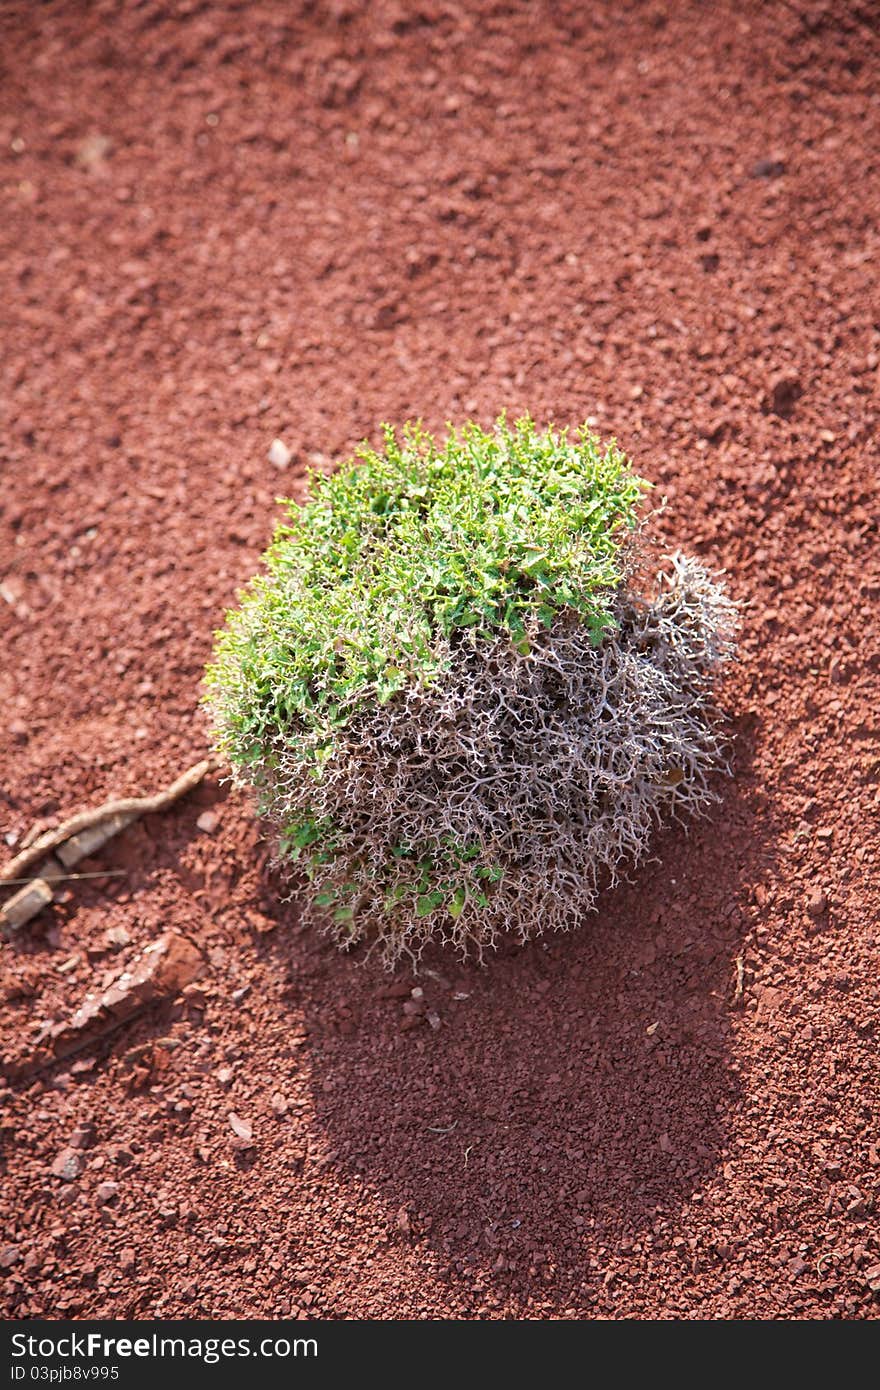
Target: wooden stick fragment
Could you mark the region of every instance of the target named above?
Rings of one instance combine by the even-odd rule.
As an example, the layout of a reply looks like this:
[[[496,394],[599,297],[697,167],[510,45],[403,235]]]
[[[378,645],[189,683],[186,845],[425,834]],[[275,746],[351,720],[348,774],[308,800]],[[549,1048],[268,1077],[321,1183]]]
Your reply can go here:
[[[20,876],[44,856],[81,833],[115,818],[126,818],[122,824],[127,824],[137,817],[162,810],[184,795],[201,782],[214,765],[211,759],[205,759],[187,770],[165,790],[152,796],[122,798],[109,801],[94,809],[79,813],[52,830],[46,832],[0,869],[0,884]],[[102,843],[124,827],[121,823],[98,843]],[[78,857],[84,857],[100,845],[95,844]],[[78,859],[64,859],[67,868]]]
[[[0,908],[0,931],[9,934],[19,930],[53,900],[52,883],[63,878],[75,877],[65,872],[98,849],[141,815],[163,810],[196,786],[213,766],[213,760],[207,759],[195,765],[177,779],[164,791],[149,797],[116,799],[90,811],[82,812],[35,839],[0,871],[0,887],[22,881],[23,873],[41,860],[33,878]]]
[[[744,988],[744,958],[741,953],[735,960],[736,978],[734,997],[734,1002],[739,1002],[743,996]]]
[[[136,817],[132,814],[120,815],[116,815],[74,835],[57,849],[57,856],[66,870],[71,868],[103,846],[106,842],[134,821]]]
[[[125,869],[105,869],[75,873],[67,873],[61,872],[61,865],[52,857],[43,867],[39,876],[44,878],[51,883],[62,880],[67,881],[74,881],[96,879],[102,879],[127,876],[129,871]],[[29,885],[36,880],[29,876],[8,880],[4,886],[8,887],[22,885]],[[50,873],[49,871],[53,865],[58,872]]]
[[[17,892],[4,905],[2,911],[2,924],[5,930],[11,932],[17,931],[47,906],[53,899],[53,891],[46,879],[38,878],[31,881]]]

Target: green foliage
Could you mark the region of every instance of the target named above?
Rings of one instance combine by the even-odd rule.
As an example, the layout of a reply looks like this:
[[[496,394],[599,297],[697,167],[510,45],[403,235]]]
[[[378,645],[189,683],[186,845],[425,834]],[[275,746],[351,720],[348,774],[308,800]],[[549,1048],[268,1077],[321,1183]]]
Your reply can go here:
[[[405,688],[428,688],[446,668],[451,643],[466,631],[473,643],[507,634],[517,652],[526,654],[535,622],[549,628],[563,609],[578,613],[597,645],[612,624],[610,604],[622,577],[623,534],[633,526],[644,487],[613,442],[603,450],[585,427],[571,440],[565,431],[539,431],[528,417],[509,427],[502,417],[491,434],[471,423],[439,443],[416,426],[407,426],[401,438],[386,426],[382,453],[365,446],[332,476],[312,476],[312,500],[301,506],[289,502],[289,522],[280,526],[265,559],[265,572],[254,580],[219,635],[207,685],[220,747],[236,768],[250,771],[256,783],[282,751],[318,780],[337,745],[340,734],[357,711],[384,704]],[[305,822],[293,827],[287,848],[300,853],[329,830]]]
[[[331,825],[327,820],[319,828],[313,817],[305,817],[282,836],[282,854],[293,860],[299,860],[310,882],[321,885],[314,898],[315,906],[331,914],[335,924],[353,923],[364,880],[368,881],[386,916],[423,919],[441,910],[455,923],[466,907],[487,908],[492,887],[503,879],[503,870],[499,864],[479,862],[481,845],[463,843],[450,836],[442,836],[437,844],[416,847],[405,844],[396,844],[387,859],[380,855],[354,861],[344,858],[347,871],[353,874],[355,881],[333,882],[328,873],[338,854]]]
[[[712,675],[734,650],[737,611],[719,583],[695,562],[674,554],[651,594],[637,587],[625,551],[645,487],[613,443],[603,448],[585,428],[574,435],[501,419],[491,433],[470,424],[437,442],[418,427],[386,431],[382,452],[367,447],[330,477],[313,476],[311,501],[289,507],[263,565],[218,637],[207,692],[218,747],[232,765],[235,779],[258,789],[260,809],[279,831],[282,856],[309,885],[301,909],[345,946],[369,939],[389,965],[437,939],[480,954],[506,932],[524,940],[537,932],[567,927],[594,908],[600,887],[645,853],[653,826],[664,818],[703,813],[715,796],[707,779],[724,759],[711,694]]]

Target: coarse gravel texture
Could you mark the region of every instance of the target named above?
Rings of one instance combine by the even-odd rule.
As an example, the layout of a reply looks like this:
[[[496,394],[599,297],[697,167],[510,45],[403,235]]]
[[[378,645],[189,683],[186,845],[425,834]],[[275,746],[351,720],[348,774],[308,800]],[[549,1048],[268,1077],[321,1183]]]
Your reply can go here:
[[[385,3],[8,3],[0,11],[0,335],[0,546],[2,826],[11,855],[29,830],[114,794],[156,791],[207,749],[199,686],[215,626],[258,561],[283,493],[300,494],[304,466],[344,456],[383,419],[493,420],[501,407],[566,424],[591,417],[665,493],[664,536],[720,568],[745,608],[740,660],[725,679],[721,702],[734,712],[735,774],[710,820],[659,839],[656,858],[575,933],[502,950],[483,971],[437,954],[416,981],[340,955],[278,902],[269,851],[246,798],[213,779],[170,812],[137,823],[81,868],[126,869],[126,876],[77,882],[0,957],[3,1055],[21,1060],[41,1023],[64,1019],[165,930],[188,935],[206,955],[205,979],[91,1051],[34,1078],[0,1083],[0,1298],[8,1317],[877,1317],[880,1286],[878,1082],[878,467],[880,46],[876,5],[833,3]],[[283,468],[268,459],[275,438],[292,452]]]

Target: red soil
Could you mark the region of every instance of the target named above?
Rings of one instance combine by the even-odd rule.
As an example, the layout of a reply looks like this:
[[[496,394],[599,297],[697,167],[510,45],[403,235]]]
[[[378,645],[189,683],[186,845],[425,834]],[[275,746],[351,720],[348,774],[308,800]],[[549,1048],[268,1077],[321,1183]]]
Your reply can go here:
[[[198,687],[212,632],[267,541],[278,491],[298,492],[305,464],[345,454],[384,419],[492,419],[502,406],[564,423],[595,417],[669,497],[665,534],[730,572],[733,591],[747,605],[742,657],[723,694],[735,717],[736,775],[711,821],[660,841],[657,859],[575,934],[504,952],[483,971],[438,956],[420,982],[441,1026],[403,1029],[402,990],[297,926],[295,906],[275,907],[267,851],[246,799],[213,782],[169,813],[139,822],[82,868],[126,868],[128,877],[83,881],[0,955],[5,1053],[21,1055],[41,1022],[62,1020],[166,929],[190,935],[209,959],[207,979],[75,1064],[3,1088],[0,1289],[11,1316],[874,1317],[880,1288],[877,952],[877,435],[880,386],[878,13],[872,4],[464,3],[41,3],[16,0],[0,14],[2,424],[3,826],[8,841],[114,793],[153,792],[206,750]],[[69,1182],[52,1170],[74,1130],[90,1125],[76,1170]],[[295,451],[285,472],[266,461],[275,435]],[[253,1127],[252,1147],[231,1128],[230,1111]],[[209,805],[218,817],[213,833],[195,825]]]

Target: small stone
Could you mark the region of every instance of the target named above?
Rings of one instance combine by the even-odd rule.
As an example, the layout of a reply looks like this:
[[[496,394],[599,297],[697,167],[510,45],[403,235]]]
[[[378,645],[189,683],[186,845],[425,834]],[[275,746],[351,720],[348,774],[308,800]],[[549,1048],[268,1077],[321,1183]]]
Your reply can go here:
[[[821,441],[827,444],[833,444],[836,438],[835,433],[828,429],[822,429],[819,433],[819,437]]]
[[[880,1262],[868,1268],[865,1272],[864,1276],[865,1280],[872,1292],[880,1293]]]
[[[819,890],[817,890],[808,897],[806,904],[806,908],[809,915],[814,918],[819,918],[827,911],[828,905],[828,899],[826,894]]]
[[[112,148],[112,143],[109,138],[99,133],[95,133],[87,136],[79,143],[75,155],[76,164],[88,173],[94,174],[103,172],[106,166],[106,162]]]
[[[769,390],[768,403],[770,411],[781,418],[788,419],[791,415],[795,404],[802,394],[802,388],[799,378],[794,372],[787,371],[780,374],[771,381]]]
[[[216,1078],[221,1085],[225,1087],[230,1085],[233,1079],[234,1073],[232,1068],[225,1066],[218,1069],[216,1073]]]
[[[403,320],[399,304],[392,299],[378,306],[373,317],[373,326],[378,329],[385,330],[393,328]]]
[[[120,1269],[123,1273],[130,1272],[136,1265],[136,1250],[132,1247],[126,1247],[120,1252],[119,1259],[119,1265]]]
[[[131,934],[124,926],[118,925],[108,929],[105,934],[105,938],[110,946],[116,949],[121,949],[129,945],[131,941]]]
[[[411,1234],[411,1222],[407,1208],[402,1206],[397,1213],[395,1225],[398,1231],[402,1234],[407,1235]]]
[[[230,1112],[228,1118],[231,1129],[237,1138],[247,1143],[252,1142],[252,1127],[250,1123],[240,1117],[235,1112]]]
[[[266,935],[276,930],[278,925],[278,920],[255,911],[249,911],[246,915],[248,925],[261,935]]]
[[[404,981],[398,981],[390,985],[382,986],[377,992],[377,997],[384,999],[404,999],[409,997],[411,992],[411,987]]]
[[[756,179],[769,179],[781,177],[786,173],[786,164],[781,160],[765,158],[756,162],[750,170],[750,177]]]
[[[279,1092],[274,1092],[270,1098],[269,1104],[272,1110],[277,1116],[282,1117],[288,1113],[288,1104],[287,1100],[283,1094]]]
[[[77,1127],[70,1136],[69,1147],[75,1150],[84,1150],[93,1147],[97,1139],[97,1128],[91,1121]]]
[[[20,1258],[20,1246],[11,1244],[0,1249],[0,1268],[8,1269],[14,1266]]]
[[[211,811],[204,811],[197,819],[196,824],[199,830],[207,834],[213,834],[219,823],[219,816],[215,813]]]
[[[432,1030],[438,1030],[441,1025],[441,1020],[439,1014],[432,1011],[427,1014],[427,1020]]]
[[[292,452],[280,438],[275,438],[271,444],[268,453],[268,461],[278,468],[285,468],[289,463],[292,457]]]
[[[23,744],[27,742],[28,738],[28,728],[25,722],[20,719],[13,719],[8,725],[8,732],[16,743]]]
[[[84,1165],[82,1157],[77,1151],[69,1147],[62,1150],[56,1157],[51,1166],[52,1173],[66,1182],[72,1182],[81,1174]]]
[[[118,1196],[119,1190],[119,1183],[109,1180],[99,1184],[95,1192],[95,1200],[100,1205],[105,1205],[112,1201]]]

